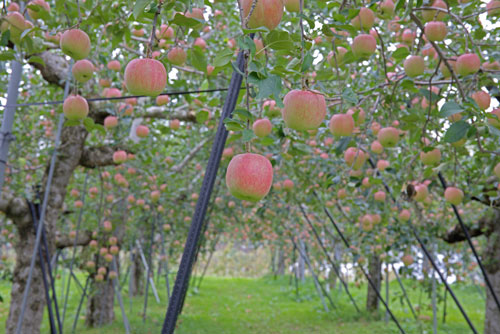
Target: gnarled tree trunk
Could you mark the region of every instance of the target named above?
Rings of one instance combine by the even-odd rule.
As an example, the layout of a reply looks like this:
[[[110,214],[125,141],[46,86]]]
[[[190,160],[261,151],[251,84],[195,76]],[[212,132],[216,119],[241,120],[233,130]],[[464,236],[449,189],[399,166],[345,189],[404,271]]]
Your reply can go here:
[[[369,262],[369,275],[375,286],[380,293],[382,276],[381,273],[381,263],[379,255],[374,254],[370,257]],[[378,310],[379,304],[379,300],[378,300],[376,291],[372,288],[370,284],[368,284],[367,291],[367,300],[366,307],[368,311],[374,311]]]
[[[113,305],[114,299],[114,291],[111,278],[99,283],[92,279],[91,290],[91,295],[88,300],[87,307],[86,320],[85,322],[88,327],[99,327],[105,324],[111,323],[115,317]]]
[[[490,232],[487,243],[487,247],[483,255],[483,260],[486,271],[496,294],[500,299],[500,214],[496,210],[495,215],[495,219],[492,219],[489,228]],[[490,291],[487,287],[486,290],[487,293],[486,304],[484,334],[500,334],[500,312]]]

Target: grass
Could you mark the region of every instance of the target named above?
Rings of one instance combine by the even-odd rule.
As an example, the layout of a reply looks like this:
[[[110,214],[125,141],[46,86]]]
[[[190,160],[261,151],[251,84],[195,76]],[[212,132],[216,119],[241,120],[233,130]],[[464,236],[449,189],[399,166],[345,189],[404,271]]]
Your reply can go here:
[[[257,279],[247,278],[232,278],[206,277],[199,292],[189,291],[183,312],[179,320],[177,334],[235,334],[264,333],[268,334],[289,333],[342,334],[390,334],[399,332],[392,322],[385,324],[383,311],[378,317],[365,313],[357,314],[345,293],[338,290],[330,292],[337,309],[325,312],[311,280],[301,284],[299,299],[286,277],[277,278],[267,277]],[[147,320],[143,324],[142,317],[144,297],[137,297],[130,300],[127,296],[127,286],[122,291],[126,311],[132,327],[132,333],[148,334],[160,332],[166,310],[167,299],[164,279],[157,282],[161,303],[157,304],[151,292],[148,301]],[[400,301],[401,294],[396,281],[391,283],[391,308],[407,333],[432,333],[432,324],[430,320],[415,321],[406,306],[402,305]],[[475,286],[453,285],[454,290],[479,332],[483,331],[484,301]],[[448,298],[448,312],[446,325],[441,323],[442,311],[442,302],[439,306],[439,334],[467,334],[471,332],[451,298]],[[84,315],[80,316],[76,333],[89,334],[113,334],[124,333],[121,312],[117,302],[115,302],[115,322],[100,328],[90,329],[84,327]],[[421,314],[430,317],[432,313],[428,297],[425,292],[421,294],[416,281],[405,281],[405,286],[410,293],[410,298]],[[69,304],[64,326],[66,333],[70,333],[80,293],[73,281],[69,299]],[[5,323],[8,313],[10,284],[4,280],[0,285],[0,293],[4,300],[0,305],[0,322]],[[354,286],[349,287],[359,307],[364,309],[366,285],[358,288]],[[46,315],[41,333],[49,333]],[[58,280],[57,292],[60,298],[62,291],[62,280]]]

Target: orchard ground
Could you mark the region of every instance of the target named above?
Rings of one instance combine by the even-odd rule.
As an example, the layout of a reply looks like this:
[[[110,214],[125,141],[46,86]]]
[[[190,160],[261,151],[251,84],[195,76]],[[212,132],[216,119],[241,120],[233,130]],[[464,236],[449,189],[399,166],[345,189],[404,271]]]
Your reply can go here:
[[[179,320],[177,334],[291,333],[380,334],[400,333],[389,319],[389,325],[385,324],[385,312],[381,311],[377,314],[362,313],[358,315],[344,291],[339,290],[339,285],[329,291],[336,308],[325,312],[310,277],[299,284],[299,298],[289,275],[275,277],[268,275],[242,278],[224,277],[225,273],[233,276],[235,264],[225,262],[224,257],[247,261],[252,256],[232,253],[225,255],[219,252],[214,259],[209,271],[212,276],[204,277],[200,289],[190,289],[183,312]],[[407,333],[432,333],[432,313],[429,284],[424,285],[416,280],[403,280],[419,318],[419,322],[415,321],[406,304],[402,304],[402,294],[396,279],[390,282],[390,304],[391,308]],[[160,332],[167,305],[167,297],[165,280],[164,276],[155,282],[158,289],[161,303],[157,303],[151,290],[148,299],[147,319],[144,323],[142,317],[144,296],[128,299],[128,284],[124,281],[122,292],[126,312],[131,324],[132,332],[144,334]],[[484,289],[461,283],[451,285],[474,324],[479,331],[483,331],[484,313]],[[470,334],[470,330],[453,301],[448,294],[446,324],[442,323],[444,286],[438,285],[438,333],[455,334]],[[111,325],[90,329],[84,326],[85,304],[82,309],[76,333],[90,334],[107,333],[111,334],[125,333],[119,303],[115,300],[115,320]],[[64,328],[66,332],[71,330],[81,292],[73,281]],[[8,312],[11,284],[3,279],[0,283],[0,295],[4,298],[0,305],[0,321],[5,322]],[[351,283],[350,290],[358,306],[363,310],[366,300],[366,283],[358,285]],[[246,263],[246,275],[251,276],[259,275],[266,270],[262,267],[262,253],[256,261]],[[63,280],[59,279],[56,287],[59,299],[62,300]],[[47,314],[45,314],[41,332],[48,333],[49,327]],[[78,273],[79,281],[84,282],[86,276],[82,273]],[[58,271],[65,280],[69,272]],[[171,285],[176,277],[173,272],[170,276]]]

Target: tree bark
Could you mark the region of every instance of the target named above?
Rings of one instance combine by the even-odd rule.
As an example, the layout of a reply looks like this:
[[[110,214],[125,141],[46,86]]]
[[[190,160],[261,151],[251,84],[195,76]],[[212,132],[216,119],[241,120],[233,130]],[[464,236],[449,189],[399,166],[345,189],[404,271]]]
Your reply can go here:
[[[111,323],[115,317],[113,304],[114,300],[114,291],[112,283],[112,280],[107,278],[105,281],[99,282],[92,280],[91,289],[92,293],[88,300],[86,318],[85,324],[90,327],[99,327],[105,324]]]
[[[369,275],[375,286],[380,293],[382,276],[381,273],[381,264],[380,257],[375,254],[370,257],[369,262]],[[369,283],[367,289],[367,300],[366,307],[368,311],[374,311],[378,310],[379,306],[379,302],[376,291],[372,288]]]
[[[135,248],[133,255],[133,260],[131,266],[131,279],[129,283],[130,294],[133,296],[138,296],[143,294],[144,290],[144,270],[142,261],[138,250]]]
[[[496,209],[494,218],[490,220],[488,237],[487,242],[487,246],[483,255],[483,263],[488,276],[492,284],[494,290],[497,296],[500,296],[500,214]],[[500,334],[500,312],[488,287],[486,290],[487,296],[486,300],[485,321],[484,334]]]

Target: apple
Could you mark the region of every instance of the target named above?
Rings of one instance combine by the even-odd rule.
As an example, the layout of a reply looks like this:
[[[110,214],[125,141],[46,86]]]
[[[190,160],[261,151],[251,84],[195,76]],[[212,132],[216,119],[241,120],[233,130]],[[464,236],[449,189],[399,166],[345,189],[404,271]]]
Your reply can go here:
[[[289,191],[293,189],[294,185],[294,182],[289,179],[287,179],[283,181],[283,188],[285,191]]]
[[[199,37],[197,38],[196,38],[193,44],[193,45],[198,47],[204,50],[207,48],[207,44],[205,40],[203,38]]]
[[[150,196],[151,200],[155,203],[160,199],[160,195],[161,195],[159,190],[155,190],[151,192]]]
[[[89,111],[89,107],[86,99],[79,95],[70,95],[64,100],[63,107],[63,112],[65,116],[68,120],[77,121],[84,119],[88,115]]]
[[[207,65],[207,67],[206,72],[207,76],[211,76],[215,68],[215,67],[211,65]]]
[[[495,17],[500,15],[500,1],[496,0],[491,0],[486,6],[488,16],[490,16]]]
[[[500,163],[498,163],[494,168],[494,173],[499,179],[500,177]]]
[[[84,204],[81,200],[76,200],[74,203],[75,208],[82,208]]]
[[[446,201],[454,205],[459,205],[463,200],[464,195],[463,191],[455,187],[447,187],[444,193],[444,198],[445,196]]]
[[[421,57],[423,56],[414,55],[409,57],[404,61],[404,65],[405,73],[410,77],[415,77],[423,74],[425,69],[425,63],[423,58]]]
[[[426,22],[434,20],[441,21],[445,18],[446,12],[444,11],[432,9],[422,10],[422,17],[425,22]],[[447,10],[447,6],[445,2],[441,0],[435,0],[429,7],[441,8],[445,10]]]
[[[415,193],[414,199],[419,202],[423,202],[427,197],[429,193],[428,190],[427,185],[423,184],[419,184],[415,186],[416,195]]]
[[[116,127],[118,124],[118,118],[114,116],[107,116],[104,120],[104,126],[106,129],[110,129]]]
[[[416,37],[416,33],[410,29],[405,29],[402,34],[401,37],[402,42],[408,45],[412,45]]]
[[[354,38],[351,48],[354,55],[359,58],[367,58],[375,52],[377,44],[375,39],[372,35],[368,34],[360,34]]]
[[[464,76],[476,73],[480,68],[481,64],[479,57],[476,54],[472,53],[468,53],[462,55],[457,58],[456,65],[456,70],[459,75]]]
[[[480,109],[485,110],[489,108],[491,101],[491,97],[488,93],[481,90],[476,92],[475,92],[471,95],[472,99],[476,102]]]
[[[287,11],[292,12],[300,12],[300,0],[284,0],[284,4]]]
[[[344,159],[347,165],[352,167],[354,171],[361,169],[361,168],[367,160],[368,156],[365,152],[354,147],[349,147],[344,153]]]
[[[107,67],[109,70],[116,71],[120,71],[121,69],[121,65],[119,61],[117,60],[113,60],[109,62],[108,61]]]
[[[132,35],[136,37],[141,37],[145,35],[145,32],[143,28],[137,29],[134,28],[131,32]]]
[[[174,36],[174,30],[172,27],[165,25],[167,24],[162,24],[159,29],[155,32],[157,38],[160,39],[172,39]]]
[[[384,202],[386,199],[386,193],[383,191],[377,191],[374,195],[374,200],[378,202]]]
[[[374,140],[376,141],[373,141],[370,147],[372,152],[374,152],[376,154],[381,154],[383,152],[384,148],[380,143],[378,140]]]
[[[256,202],[260,200],[266,196],[271,188],[273,177],[273,168],[269,160],[262,155],[251,153],[246,153],[234,156],[229,163],[226,174],[226,184],[231,194],[238,199]]]
[[[260,138],[268,136],[272,131],[272,125],[270,121],[266,118],[262,119],[258,119],[254,122],[252,127],[255,135]]]
[[[147,126],[143,125],[138,125],[136,128],[136,135],[140,138],[144,138],[148,136],[149,132],[149,128]]]
[[[174,47],[168,52],[167,57],[167,58],[173,65],[182,66],[186,62],[187,56],[185,50],[180,47]]]
[[[414,262],[414,260],[412,256],[408,254],[404,255],[401,259],[401,260],[405,266],[409,266],[413,264]]]
[[[71,57],[76,60],[80,60],[88,57],[90,53],[91,46],[89,37],[86,33],[79,29],[71,29],[65,31],[62,35],[60,41],[60,47],[63,53]]]
[[[119,164],[124,163],[127,159],[127,154],[125,151],[121,150],[114,152],[113,157],[113,161],[115,164]]]
[[[164,90],[167,80],[167,74],[164,66],[160,61],[153,59],[149,59],[135,59],[129,62],[126,67],[124,76],[127,89],[130,93],[136,95],[157,96]]]
[[[285,97],[283,101],[284,105],[282,112],[283,119],[287,127],[301,131],[318,129],[317,128],[321,125],[325,118],[326,114],[326,104],[325,97],[321,94],[316,92],[305,90],[291,90]]]
[[[177,119],[172,119],[171,121],[170,119],[169,125],[170,123],[170,128],[173,130],[178,130],[180,127],[180,121]]]
[[[436,148],[428,152],[420,152],[420,159],[423,164],[427,166],[433,166],[439,164],[439,163],[441,159],[441,154],[440,149]]]
[[[440,21],[430,21],[425,24],[424,32],[428,40],[433,41],[443,41],[445,38],[447,34],[447,27],[445,23]]]
[[[362,183],[362,187],[367,188],[369,188],[371,185],[369,177],[365,177],[364,179],[363,177]]]
[[[20,11],[20,8],[18,4],[14,2],[12,2],[8,5],[7,10],[9,12],[16,12]]]
[[[121,91],[117,88],[105,88],[103,91],[103,95],[107,98],[112,98],[121,97],[122,95]]]
[[[393,127],[385,127],[387,128],[382,128],[378,133],[377,138],[380,143],[383,147],[393,147],[398,143],[399,139],[399,130]]]
[[[348,50],[342,46],[338,46],[335,53],[332,51],[328,54],[327,59],[327,60],[332,67],[341,66],[342,66],[344,56],[347,52]]]
[[[43,0],[33,0],[28,3],[27,7],[27,11],[30,17],[35,20],[39,19],[41,17],[39,13],[40,10],[47,11],[45,12],[50,13],[50,7],[48,3]],[[38,6],[37,10],[30,9],[30,5],[36,5]]]
[[[394,16],[395,6],[394,2],[391,0],[384,0],[380,2],[379,3],[379,9],[380,17],[386,19],[392,18]]]
[[[351,20],[351,24],[355,29],[369,30],[373,27],[375,20],[375,16],[372,10],[368,8],[364,7],[362,7],[359,12],[357,16]]]
[[[185,12],[185,16],[189,18],[194,18],[202,21],[204,20],[203,9],[201,8],[192,7],[191,10],[189,10]]]
[[[492,110],[492,112],[488,114],[491,116],[487,117],[488,122],[494,127],[498,129],[500,129],[500,108],[499,108]]]
[[[373,224],[372,217],[369,215],[367,214],[361,217],[361,226],[364,232],[370,232],[373,228]]]
[[[262,26],[266,27],[270,30],[274,30],[278,26],[281,21],[284,9],[283,6],[283,0],[258,0],[252,13],[248,21],[247,27],[252,29],[257,28]],[[253,0],[242,0],[240,1],[243,12],[243,16],[245,20],[250,13],[251,7],[252,9]]]
[[[170,100],[168,95],[160,95],[156,97],[156,103],[159,107],[160,106],[167,104],[169,101]]]
[[[329,126],[331,133],[335,136],[349,136],[353,133],[355,125],[354,120],[352,116],[348,114],[334,114],[330,120]]]
[[[95,67],[94,66],[89,60],[84,59],[76,61],[72,68],[72,73],[75,80],[81,83],[85,83],[91,79],[94,72]]]
[[[401,210],[401,211],[398,216],[400,220],[404,221],[408,221],[410,219],[411,215],[410,211],[406,209],[405,209]]]
[[[377,165],[376,165],[378,170],[382,171],[388,168],[390,165],[389,161],[385,160],[378,160]]]

